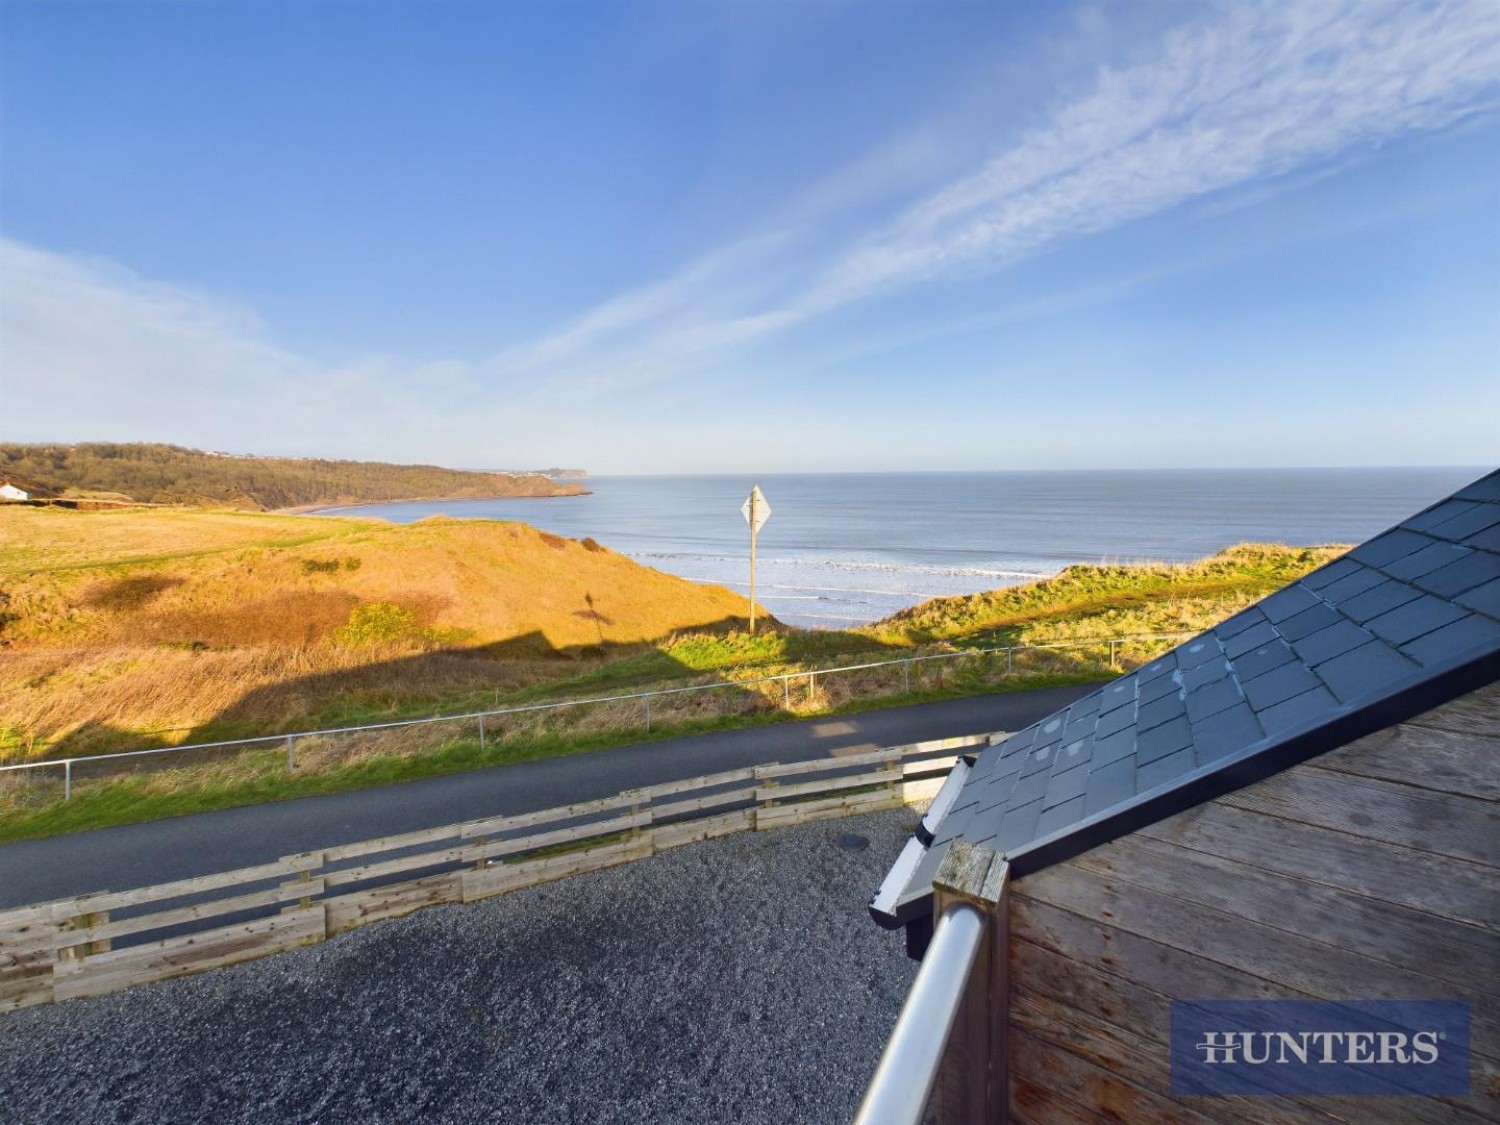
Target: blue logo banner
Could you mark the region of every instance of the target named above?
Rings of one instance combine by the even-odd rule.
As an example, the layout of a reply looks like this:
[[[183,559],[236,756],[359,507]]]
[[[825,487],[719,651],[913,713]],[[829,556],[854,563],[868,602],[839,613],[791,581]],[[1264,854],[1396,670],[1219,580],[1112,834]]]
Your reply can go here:
[[[1466,1002],[1432,1001],[1174,1001],[1171,1006],[1171,1093],[1189,1095],[1463,1095],[1469,1093],[1469,1047],[1470,1005]]]

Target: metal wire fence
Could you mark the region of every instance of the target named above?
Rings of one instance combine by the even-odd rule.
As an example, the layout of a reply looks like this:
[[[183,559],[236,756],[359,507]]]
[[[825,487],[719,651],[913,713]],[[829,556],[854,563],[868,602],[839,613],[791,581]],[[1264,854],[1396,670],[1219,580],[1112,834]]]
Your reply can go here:
[[[0,781],[12,784],[59,784],[63,799],[71,800],[77,781],[175,765],[214,762],[248,753],[284,755],[286,771],[309,766],[323,768],[372,753],[412,753],[469,740],[482,752],[494,742],[529,735],[643,730],[760,712],[817,713],[859,701],[996,681],[1015,676],[1120,667],[1121,659],[1148,660],[1160,645],[1194,635],[1182,632],[961,650],[667,688],[245,738],[41,760],[0,766]],[[441,729],[446,737],[431,737]]]

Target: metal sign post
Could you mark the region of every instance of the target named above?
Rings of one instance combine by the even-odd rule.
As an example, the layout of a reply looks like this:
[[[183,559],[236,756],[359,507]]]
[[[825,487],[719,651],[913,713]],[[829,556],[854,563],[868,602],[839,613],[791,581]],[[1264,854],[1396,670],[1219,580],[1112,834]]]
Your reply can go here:
[[[750,607],[749,632],[753,634],[755,626],[755,571],[757,535],[760,528],[768,519],[771,513],[771,508],[758,486],[753,487],[741,510],[743,515],[750,527]]]

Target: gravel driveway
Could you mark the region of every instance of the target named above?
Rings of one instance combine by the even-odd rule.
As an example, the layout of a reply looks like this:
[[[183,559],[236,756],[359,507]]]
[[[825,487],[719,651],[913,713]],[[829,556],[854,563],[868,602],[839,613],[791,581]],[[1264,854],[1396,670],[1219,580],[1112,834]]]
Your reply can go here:
[[[899,933],[881,931],[864,908],[916,821],[910,812],[888,812],[689,845],[641,862],[467,905],[446,905],[351,932],[314,948],[124,993],[0,1016],[0,1120],[33,1124],[92,1122],[846,1122],[851,1118],[914,974]]]

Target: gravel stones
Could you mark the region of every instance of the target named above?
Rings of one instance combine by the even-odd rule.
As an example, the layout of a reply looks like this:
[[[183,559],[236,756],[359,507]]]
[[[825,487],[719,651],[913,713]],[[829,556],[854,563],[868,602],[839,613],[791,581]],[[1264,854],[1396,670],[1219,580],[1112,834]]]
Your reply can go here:
[[[890,812],[693,844],[636,863],[467,905],[446,905],[349,933],[312,948],[130,992],[0,1015],[0,1120],[28,1123],[191,1122],[843,1122],[852,1117],[914,974],[900,935],[876,928],[864,907],[914,825],[910,812]],[[865,836],[868,848],[848,851],[845,835]]]

